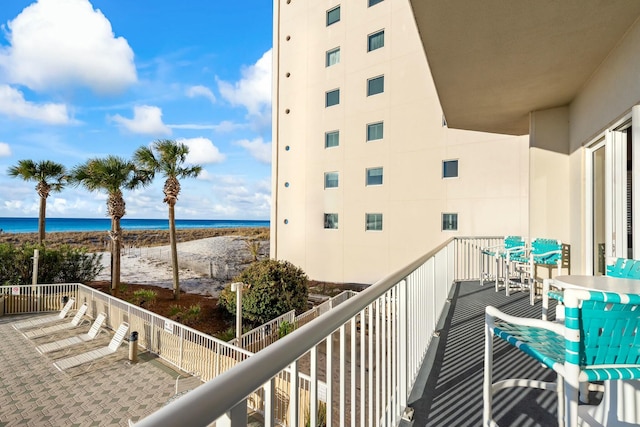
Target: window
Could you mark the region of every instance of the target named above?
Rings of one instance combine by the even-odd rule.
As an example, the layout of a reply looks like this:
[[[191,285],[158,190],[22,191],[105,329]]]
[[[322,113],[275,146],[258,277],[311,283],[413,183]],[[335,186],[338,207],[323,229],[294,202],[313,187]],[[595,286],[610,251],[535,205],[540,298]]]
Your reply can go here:
[[[338,186],[339,176],[338,172],[326,172],[324,176],[325,189],[330,188],[337,188]]]
[[[340,61],[340,49],[339,47],[330,50],[326,52],[326,67],[330,67],[330,66],[338,64]]]
[[[340,100],[340,89],[336,89],[331,91],[326,92],[325,101],[325,106],[328,107],[339,104]]]
[[[324,228],[327,229],[338,229],[338,214],[336,213],[325,213],[324,216]]]
[[[371,141],[378,140],[383,138],[383,122],[377,122],[379,123],[375,123],[369,124],[367,126],[367,141]]]
[[[326,12],[326,21],[327,21],[326,25],[329,26],[339,21],[340,21],[340,6],[338,6]]]
[[[458,160],[450,160],[446,161],[443,161],[443,178],[449,178],[458,177]]]
[[[367,213],[366,216],[366,231],[381,231],[382,229],[382,214],[380,213]]]
[[[329,132],[325,132],[325,148],[328,148],[335,147],[339,146],[339,131],[333,131]]]
[[[370,168],[366,170],[366,186],[377,185],[383,185],[383,167],[378,167],[376,168]]]
[[[442,230],[445,231],[454,231],[458,229],[457,225],[458,219],[458,214],[456,213],[443,213],[442,216]]]
[[[384,0],[368,0],[368,6],[370,7],[375,5],[383,1]]]
[[[368,36],[368,52],[384,47],[384,30],[382,30]]]
[[[384,76],[382,76],[378,77],[372,78],[367,81],[367,96],[375,95],[376,94],[383,93],[384,91]]]

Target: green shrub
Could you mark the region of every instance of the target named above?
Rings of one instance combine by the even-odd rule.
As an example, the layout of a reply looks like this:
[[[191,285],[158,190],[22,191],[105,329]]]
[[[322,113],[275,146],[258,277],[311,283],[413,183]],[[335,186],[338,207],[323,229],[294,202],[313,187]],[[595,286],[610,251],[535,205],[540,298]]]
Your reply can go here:
[[[134,304],[141,306],[149,308],[154,306],[157,298],[157,292],[153,290],[148,290],[142,289],[134,292],[133,300]]]
[[[33,265],[33,257],[35,248],[39,250],[38,276],[38,283],[66,283],[93,281],[102,269],[101,260],[102,254],[89,253],[84,249],[73,248],[68,245],[63,245],[51,250],[44,245],[23,244],[19,247],[6,243],[0,245],[0,285],[26,285],[32,283]]]
[[[243,290],[242,305],[243,317],[255,323],[262,324],[291,310],[296,310],[296,314],[306,310],[308,295],[308,277],[301,269],[286,261],[262,260],[249,265],[234,281],[248,284],[248,289]],[[219,297],[218,304],[234,315],[236,310],[235,303],[235,294],[227,285]]]
[[[185,325],[191,325],[196,323],[200,318],[202,314],[202,308],[198,303],[197,305],[193,305],[188,308],[178,305],[174,305],[170,306],[169,311],[169,317]]]
[[[290,333],[295,329],[295,325],[285,320],[281,323],[280,324],[278,330],[278,338],[282,338]]]

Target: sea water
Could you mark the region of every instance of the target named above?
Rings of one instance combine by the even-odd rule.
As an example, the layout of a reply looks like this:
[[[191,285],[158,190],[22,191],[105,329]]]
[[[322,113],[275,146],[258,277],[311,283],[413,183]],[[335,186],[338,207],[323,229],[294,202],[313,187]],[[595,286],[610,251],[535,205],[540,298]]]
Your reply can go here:
[[[106,231],[111,229],[111,218],[46,218],[46,232],[61,232]],[[269,220],[195,220],[175,219],[176,229],[219,228],[269,227]],[[17,233],[38,232],[38,218],[0,217],[0,231],[7,233]],[[163,230],[169,228],[168,219],[136,219],[122,218],[121,223],[121,228],[127,230]]]

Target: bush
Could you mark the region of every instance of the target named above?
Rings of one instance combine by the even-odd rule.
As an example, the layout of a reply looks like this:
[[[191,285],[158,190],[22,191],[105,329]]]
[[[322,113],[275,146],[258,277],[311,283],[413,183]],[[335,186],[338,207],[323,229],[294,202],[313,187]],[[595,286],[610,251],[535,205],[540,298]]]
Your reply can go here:
[[[20,247],[6,243],[0,245],[0,285],[27,285],[32,283],[34,249],[39,249],[38,283],[69,283],[90,281],[95,279],[102,269],[101,260],[102,255],[87,253],[86,249],[73,248],[67,245],[63,245],[51,250],[43,245],[24,244]]]
[[[133,297],[133,301],[136,305],[143,306],[147,308],[153,307],[157,298],[157,292],[153,290],[148,290],[142,289],[134,292]]]
[[[243,291],[242,308],[243,317],[255,323],[262,324],[291,310],[296,310],[296,314],[306,310],[308,295],[308,277],[301,269],[286,261],[262,260],[252,264],[233,280],[247,284],[248,288]],[[228,284],[220,295],[218,304],[234,315],[236,310],[235,303],[235,295]]]

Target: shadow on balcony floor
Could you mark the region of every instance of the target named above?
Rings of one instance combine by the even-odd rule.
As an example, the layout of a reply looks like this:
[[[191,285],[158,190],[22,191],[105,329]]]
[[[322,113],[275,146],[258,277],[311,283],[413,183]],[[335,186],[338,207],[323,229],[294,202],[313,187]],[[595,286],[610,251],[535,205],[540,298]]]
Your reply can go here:
[[[439,338],[434,338],[409,400],[409,406],[414,408],[413,426],[482,426],[482,413],[483,399],[482,394],[484,343],[484,310],[487,305],[492,305],[509,314],[520,316],[541,318],[541,302],[531,307],[527,293],[518,292],[507,297],[501,292],[495,292],[493,286],[487,285],[480,287],[478,282],[464,282],[456,285],[450,309]],[[532,427],[537,426],[557,426],[555,393],[525,388],[513,388],[499,392],[494,399],[494,417],[500,426]],[[532,378],[551,380],[555,379],[555,373],[542,367],[532,359],[503,342],[495,341],[494,366],[494,375],[496,379],[511,377]]]

